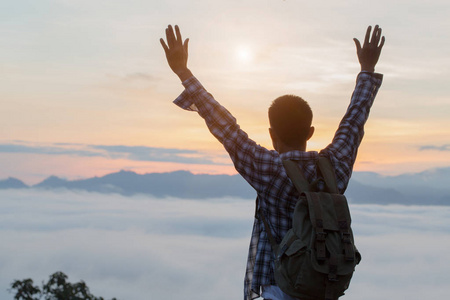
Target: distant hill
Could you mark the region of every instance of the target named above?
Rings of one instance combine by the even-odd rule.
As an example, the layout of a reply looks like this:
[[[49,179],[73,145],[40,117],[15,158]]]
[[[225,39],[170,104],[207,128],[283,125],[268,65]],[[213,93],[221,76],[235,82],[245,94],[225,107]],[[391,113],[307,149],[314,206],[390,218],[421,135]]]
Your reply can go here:
[[[67,180],[52,176],[31,187],[39,189],[59,189],[82,190],[101,193],[117,193],[128,196],[136,194],[146,194],[158,197],[173,197],[198,199],[227,197],[240,197],[246,199],[254,199],[256,195],[255,191],[249,186],[240,175],[211,175],[205,174],[195,175],[186,171],[179,171],[167,173],[159,173],[139,174],[129,171],[121,171],[100,177],[96,177],[79,180]],[[382,176],[376,173],[364,172],[354,172],[352,179],[345,194],[351,203],[370,204],[439,205],[450,205],[450,168],[441,168],[418,173],[406,174],[395,176]],[[0,189],[6,189],[29,188],[22,181],[13,178],[0,181]]]
[[[24,188],[28,188],[28,186],[20,180],[15,178],[9,177],[8,179],[2,180],[0,182],[0,189],[15,189]]]
[[[159,197],[169,196],[185,198],[206,198],[230,196],[248,198],[254,198],[256,194],[250,186],[238,175],[209,175],[205,174],[195,175],[186,171],[179,171],[167,173],[152,173],[140,175],[130,171],[120,171],[120,172],[109,174],[102,177],[97,177],[80,180],[68,181],[52,176],[32,187],[49,189],[58,188],[62,188],[82,190],[93,192],[107,193],[111,192],[129,196],[135,194],[150,194]]]
[[[363,199],[372,203],[378,203],[382,204],[389,203],[412,204],[433,205],[450,205],[450,168],[436,168],[438,169],[429,170],[417,173],[402,174],[397,176],[382,176],[376,173],[368,172],[354,172],[346,193],[348,198]]]

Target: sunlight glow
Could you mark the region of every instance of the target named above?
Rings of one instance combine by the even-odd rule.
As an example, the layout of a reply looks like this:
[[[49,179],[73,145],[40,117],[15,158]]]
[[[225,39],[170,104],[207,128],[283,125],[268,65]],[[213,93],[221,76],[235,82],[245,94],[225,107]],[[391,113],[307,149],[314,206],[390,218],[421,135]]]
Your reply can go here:
[[[253,54],[251,48],[245,45],[241,45],[236,48],[236,55],[238,60],[243,63],[247,63],[251,62],[253,58]]]

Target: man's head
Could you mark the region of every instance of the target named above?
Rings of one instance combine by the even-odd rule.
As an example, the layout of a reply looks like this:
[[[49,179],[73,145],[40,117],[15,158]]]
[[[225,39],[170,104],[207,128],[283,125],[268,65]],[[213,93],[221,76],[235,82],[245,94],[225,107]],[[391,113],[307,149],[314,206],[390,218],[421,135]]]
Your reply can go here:
[[[275,150],[279,152],[285,152],[280,150],[288,148],[289,149],[306,150],[306,142],[312,135],[314,131],[314,127],[311,126],[313,114],[311,109],[308,103],[300,97],[293,95],[284,95],[274,100],[269,108],[268,113],[270,125],[270,133]]]

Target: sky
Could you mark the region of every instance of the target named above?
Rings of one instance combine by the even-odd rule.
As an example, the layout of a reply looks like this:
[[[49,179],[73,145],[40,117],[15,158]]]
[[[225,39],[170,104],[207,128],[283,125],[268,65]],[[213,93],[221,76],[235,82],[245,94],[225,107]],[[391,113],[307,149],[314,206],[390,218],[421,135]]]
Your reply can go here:
[[[37,286],[55,272],[62,270],[73,284],[84,279],[92,294],[109,299],[115,297],[120,300],[243,299],[243,281],[254,209],[252,200],[231,198],[196,200],[169,198],[161,199],[145,196],[126,197],[122,195],[28,189],[24,190],[0,190],[0,267],[0,299],[12,299],[13,295],[7,291],[12,281],[31,278]],[[343,298],[347,300],[375,300],[382,299],[437,300],[450,293],[447,274],[450,267],[450,206],[401,206],[351,205],[355,242],[362,255],[362,261],[356,268],[349,290]]]
[[[51,175],[72,179],[100,176],[123,169],[140,173],[188,170],[194,173],[235,174],[234,169],[221,145],[212,137],[197,114],[183,111],[171,103],[184,89],[177,78],[168,67],[159,40],[168,24],[179,24],[183,37],[190,37],[188,67],[214,97],[232,112],[243,129],[259,144],[271,148],[268,130],[267,109],[273,99],[287,93],[299,95],[309,102],[314,112],[315,135],[308,145],[308,150],[319,150],[330,142],[349,101],[359,69],[353,38],[363,39],[367,25],[380,24],[387,40],[375,71],[384,74],[384,81],[371,112],[355,170],[391,175],[450,166],[450,86],[448,80],[450,73],[450,19],[450,2],[441,0],[421,1],[368,1],[232,0],[228,1],[142,0],[1,0],[0,9],[0,179],[12,176],[34,185]]]

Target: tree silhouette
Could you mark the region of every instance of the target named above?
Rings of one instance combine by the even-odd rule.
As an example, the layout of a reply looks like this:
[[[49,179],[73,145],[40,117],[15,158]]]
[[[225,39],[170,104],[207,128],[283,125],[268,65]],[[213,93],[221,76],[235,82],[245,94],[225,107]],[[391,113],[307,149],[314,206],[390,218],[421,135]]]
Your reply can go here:
[[[33,279],[16,280],[12,282],[10,292],[15,291],[14,299],[17,300],[91,300],[106,300],[102,297],[97,297],[91,294],[88,287],[84,281],[82,281],[75,283],[70,283],[68,280],[68,276],[62,272],[56,272],[50,276],[47,283],[42,282],[42,289],[37,286],[33,286]],[[117,300],[116,297],[110,300]]]
[[[12,283],[11,284],[11,288],[12,290],[16,290],[16,294],[14,297],[15,300],[39,300],[40,298],[41,291],[39,287],[35,286],[33,286],[33,280],[31,279],[25,279],[22,281],[16,280]]]

